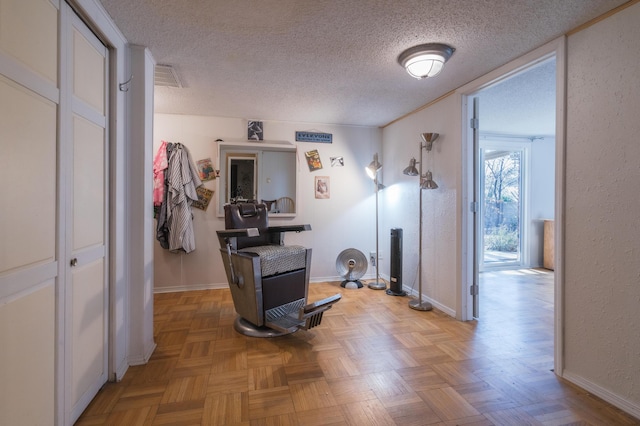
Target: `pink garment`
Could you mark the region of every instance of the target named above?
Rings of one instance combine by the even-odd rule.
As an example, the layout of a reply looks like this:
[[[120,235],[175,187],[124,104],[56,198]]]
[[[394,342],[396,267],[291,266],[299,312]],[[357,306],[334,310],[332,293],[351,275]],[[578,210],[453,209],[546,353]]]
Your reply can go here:
[[[159,206],[163,203],[164,189],[165,171],[168,167],[167,150],[167,142],[162,141],[161,145],[156,154],[153,164],[153,171],[154,175],[153,182],[153,202],[154,206]]]

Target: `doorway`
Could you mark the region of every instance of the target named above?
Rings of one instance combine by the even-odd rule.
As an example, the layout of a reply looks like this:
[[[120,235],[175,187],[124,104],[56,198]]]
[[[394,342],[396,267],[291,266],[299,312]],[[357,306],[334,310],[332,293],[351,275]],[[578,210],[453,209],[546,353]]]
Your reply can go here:
[[[480,300],[483,296],[483,278],[493,279],[495,275],[524,271],[517,281],[526,286],[527,271],[539,271],[551,276],[553,300],[552,319],[554,370],[560,373],[561,365],[561,279],[558,273],[563,259],[556,255],[554,272],[543,270],[544,223],[560,216],[562,203],[565,57],[564,52],[565,38],[560,38],[494,71],[462,88],[464,110],[463,147],[463,204],[470,207],[463,209],[463,244],[467,253],[463,260],[462,302],[462,319],[478,319],[483,322]],[[500,163],[517,171],[508,191],[490,193],[486,187],[490,184],[486,170],[488,162]],[[555,246],[562,241],[558,238],[554,238]],[[499,217],[508,213],[511,217]],[[552,88],[545,89],[547,82]]]

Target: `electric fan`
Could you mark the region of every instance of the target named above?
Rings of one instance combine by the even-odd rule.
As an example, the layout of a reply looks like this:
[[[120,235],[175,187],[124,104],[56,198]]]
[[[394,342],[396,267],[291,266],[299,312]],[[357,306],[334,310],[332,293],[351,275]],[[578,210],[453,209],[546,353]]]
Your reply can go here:
[[[339,275],[345,279],[341,284],[342,287],[349,288],[362,288],[363,284],[359,280],[365,273],[368,267],[368,263],[364,254],[358,250],[353,248],[349,248],[342,251],[338,256],[336,260],[336,267]]]

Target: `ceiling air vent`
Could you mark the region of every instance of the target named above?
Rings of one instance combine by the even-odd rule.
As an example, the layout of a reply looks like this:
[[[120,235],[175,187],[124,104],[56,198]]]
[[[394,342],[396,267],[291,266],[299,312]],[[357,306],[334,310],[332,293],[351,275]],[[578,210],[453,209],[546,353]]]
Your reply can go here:
[[[171,65],[163,65],[159,64],[155,66],[154,82],[155,86],[182,88],[183,86],[174,69]]]

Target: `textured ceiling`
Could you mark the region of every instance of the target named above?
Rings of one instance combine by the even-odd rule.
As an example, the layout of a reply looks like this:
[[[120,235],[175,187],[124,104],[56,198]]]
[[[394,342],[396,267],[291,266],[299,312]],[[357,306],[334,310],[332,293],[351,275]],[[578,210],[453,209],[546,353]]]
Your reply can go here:
[[[246,118],[251,119],[382,126],[467,83],[625,2],[620,0],[236,0],[100,0],[130,43],[147,46],[158,63],[174,65],[184,88],[156,87],[155,112]],[[395,61],[405,48],[427,42],[443,42],[457,49],[439,76],[424,80],[412,79]]]

